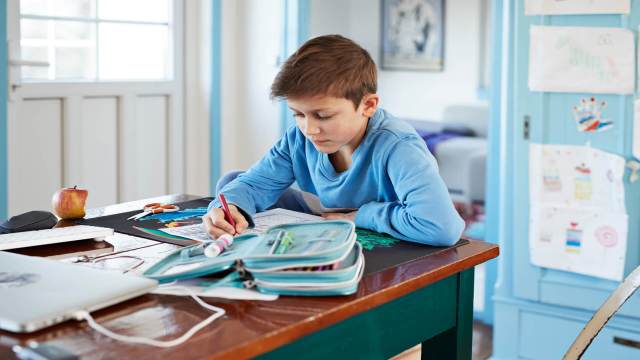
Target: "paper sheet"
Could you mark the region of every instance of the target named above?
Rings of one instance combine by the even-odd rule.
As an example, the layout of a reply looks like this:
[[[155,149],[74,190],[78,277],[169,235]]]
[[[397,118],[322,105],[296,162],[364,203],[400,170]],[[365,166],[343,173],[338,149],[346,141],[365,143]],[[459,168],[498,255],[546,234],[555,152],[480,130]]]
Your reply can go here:
[[[625,213],[624,187],[623,182],[625,158],[592,148],[581,146],[555,145],[547,145],[531,144],[530,149],[530,187],[531,205],[535,203],[566,207],[602,209],[618,213]]]
[[[129,274],[140,275],[154,264],[181,247],[177,245],[165,243],[160,243],[153,241],[148,241],[153,243],[153,245],[133,250],[120,250],[116,253],[100,256],[92,257],[92,261],[84,262],[76,262],[74,257],[61,260],[68,263],[74,263],[82,266],[86,266],[102,270]]]
[[[322,217],[279,208],[269,210],[256,214],[253,218],[255,225],[254,229],[249,229],[243,234],[252,233],[259,234],[265,231],[270,227],[277,225],[291,223],[298,223],[312,221],[319,221],[324,219]],[[202,223],[172,228],[163,228],[159,230],[172,235],[181,236],[190,239],[202,241],[207,241],[211,240]]]
[[[633,33],[627,29],[596,27],[575,27],[531,26],[530,33],[529,88],[533,91],[595,93],[633,94],[635,83],[635,47]]]
[[[534,265],[568,271],[618,281],[623,280],[627,238],[627,230],[628,218],[626,214],[614,213],[597,210],[583,210],[578,208],[543,206],[531,207],[530,237],[531,261]]]
[[[628,14],[630,10],[630,0],[526,0],[525,5],[525,15],[556,15],[579,14]]]
[[[622,280],[627,246],[628,218],[626,212],[623,179],[625,162],[623,157],[592,148],[581,146],[531,144],[530,149],[530,212],[529,235],[530,257],[532,263],[538,266],[563,270],[614,280]]]

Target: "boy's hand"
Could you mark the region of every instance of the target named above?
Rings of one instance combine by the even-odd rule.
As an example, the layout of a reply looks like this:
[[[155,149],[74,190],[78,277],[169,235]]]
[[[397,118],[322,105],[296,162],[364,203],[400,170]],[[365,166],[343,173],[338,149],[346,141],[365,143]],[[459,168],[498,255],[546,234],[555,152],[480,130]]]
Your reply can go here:
[[[349,220],[355,223],[356,213],[357,215],[357,211],[358,210],[347,213],[323,213],[322,216],[323,218],[331,220]]]
[[[236,224],[235,229],[230,223],[225,220],[224,211],[220,208],[212,208],[208,213],[203,216],[203,223],[208,234],[214,239],[216,239],[223,234],[227,233],[228,234],[234,235],[242,233],[248,226],[248,222],[236,206],[230,204],[229,207],[230,212]]]

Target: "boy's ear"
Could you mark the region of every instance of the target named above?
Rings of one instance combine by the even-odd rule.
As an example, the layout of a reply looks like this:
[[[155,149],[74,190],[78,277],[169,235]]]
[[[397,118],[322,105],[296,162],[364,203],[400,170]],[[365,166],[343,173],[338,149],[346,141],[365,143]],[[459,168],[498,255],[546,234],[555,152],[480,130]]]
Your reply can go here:
[[[378,104],[380,100],[379,96],[376,94],[365,94],[361,102],[362,114],[362,115],[366,117],[370,117],[373,116],[377,109]]]

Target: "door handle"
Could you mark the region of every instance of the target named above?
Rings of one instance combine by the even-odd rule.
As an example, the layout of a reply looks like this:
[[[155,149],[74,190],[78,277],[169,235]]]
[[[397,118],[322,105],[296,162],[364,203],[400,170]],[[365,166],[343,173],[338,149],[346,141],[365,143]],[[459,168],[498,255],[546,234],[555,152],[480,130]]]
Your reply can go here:
[[[15,67],[25,66],[38,67],[49,67],[50,63],[46,61],[40,61],[17,59],[9,59],[8,64]],[[13,101],[15,98],[15,92],[21,85],[20,79],[16,79],[17,76],[14,74],[8,77],[9,83],[9,91],[8,93],[9,101]]]
[[[14,66],[22,66],[43,67],[49,67],[50,63],[46,61],[35,61],[31,60],[15,59],[10,59],[9,61],[9,65]]]

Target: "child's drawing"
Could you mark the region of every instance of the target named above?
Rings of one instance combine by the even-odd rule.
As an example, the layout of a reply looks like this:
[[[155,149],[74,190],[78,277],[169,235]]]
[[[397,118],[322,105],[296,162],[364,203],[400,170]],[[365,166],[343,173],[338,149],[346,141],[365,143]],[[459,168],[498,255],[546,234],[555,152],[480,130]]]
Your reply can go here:
[[[582,99],[579,105],[574,107],[573,110],[574,115],[577,125],[579,131],[584,132],[599,132],[607,130],[613,126],[613,122],[611,120],[602,118],[602,111],[607,107],[607,103],[604,101],[597,101],[593,96],[589,99]]]

